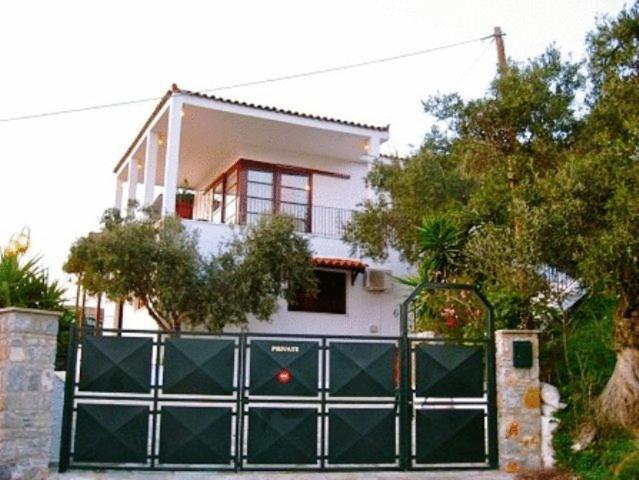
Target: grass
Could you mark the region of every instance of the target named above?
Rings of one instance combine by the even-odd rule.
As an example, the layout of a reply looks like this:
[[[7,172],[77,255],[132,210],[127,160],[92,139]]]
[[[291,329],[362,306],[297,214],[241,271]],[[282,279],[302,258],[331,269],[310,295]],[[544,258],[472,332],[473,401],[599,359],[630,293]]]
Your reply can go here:
[[[570,470],[584,480],[621,480],[626,478],[639,479],[636,472],[639,467],[639,449],[636,439],[631,432],[616,427],[600,427],[596,440],[585,451],[573,452],[571,448],[576,434],[584,423],[592,418],[594,401],[605,385],[612,372],[615,362],[615,355],[613,349],[613,315],[617,300],[604,296],[593,296],[582,303],[572,314],[566,332],[566,350],[564,345],[561,322],[556,322],[552,329],[546,331],[542,356],[543,368],[542,379],[560,387],[563,401],[569,404],[568,408],[559,414],[560,424],[553,439],[558,465]]]

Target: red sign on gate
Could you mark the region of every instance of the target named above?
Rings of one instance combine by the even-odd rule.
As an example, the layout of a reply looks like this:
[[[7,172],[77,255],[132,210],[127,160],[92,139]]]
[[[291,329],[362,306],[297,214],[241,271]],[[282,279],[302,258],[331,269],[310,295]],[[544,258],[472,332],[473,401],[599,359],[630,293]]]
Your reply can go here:
[[[290,382],[292,379],[292,373],[286,368],[282,368],[277,374],[277,381],[282,384],[286,384]]]

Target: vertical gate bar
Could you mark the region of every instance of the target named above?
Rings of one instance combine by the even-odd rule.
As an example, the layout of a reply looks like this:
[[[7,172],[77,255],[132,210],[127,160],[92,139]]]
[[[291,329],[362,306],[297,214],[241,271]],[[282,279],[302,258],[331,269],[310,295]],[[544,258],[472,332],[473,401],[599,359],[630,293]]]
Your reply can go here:
[[[411,407],[409,387],[410,375],[409,359],[410,353],[410,343],[408,337],[408,314],[406,302],[400,305],[400,331],[401,335],[399,340],[400,352],[400,383],[399,402],[400,424],[400,470],[408,470],[410,465],[411,438],[410,419],[410,414],[409,410]]]
[[[235,471],[237,472],[241,469],[243,461],[242,455],[243,439],[243,424],[244,402],[245,367],[245,352],[247,344],[245,331],[239,334],[238,350],[237,380],[237,401],[236,412],[235,465]]]
[[[488,326],[487,357],[488,383],[488,390],[487,394],[488,404],[488,416],[489,464],[493,468],[498,468],[498,440],[496,406],[496,383],[495,348],[493,311],[492,307],[489,303],[487,306],[488,312]]]
[[[75,380],[76,363],[77,359],[77,336],[75,323],[70,324],[69,341],[67,352],[67,359],[64,398],[64,403],[62,419],[61,440],[60,445],[58,470],[61,474],[68,470],[70,459],[70,455],[72,436],[72,426]]]
[[[153,409],[152,413],[151,446],[151,457],[150,468],[153,469],[156,464],[157,432],[157,426],[159,415],[158,408],[159,386],[159,378],[161,355],[162,333],[158,333],[156,336],[155,374],[153,389]]]
[[[326,454],[325,447],[326,433],[325,429],[326,415],[326,392],[327,386],[326,382],[327,374],[326,376],[327,360],[327,353],[326,338],[322,336],[320,353],[321,363],[321,378],[320,382],[321,388],[320,392],[321,394],[321,402],[320,419],[321,423],[320,428],[320,436],[321,446],[320,455],[321,453],[320,462],[320,467],[323,471],[325,468],[325,460]]]

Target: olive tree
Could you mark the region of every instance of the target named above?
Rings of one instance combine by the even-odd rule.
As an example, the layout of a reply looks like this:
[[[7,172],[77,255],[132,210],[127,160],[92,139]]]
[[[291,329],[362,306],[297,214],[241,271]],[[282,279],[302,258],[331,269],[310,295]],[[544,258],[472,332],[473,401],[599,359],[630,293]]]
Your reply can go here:
[[[199,252],[197,235],[186,230],[178,219],[171,217],[160,219],[144,212],[123,217],[117,210],[108,210],[103,216],[101,230],[79,238],[72,246],[64,268],[68,273],[75,274],[81,286],[91,293],[104,293],[110,299],[118,302],[136,300],[141,302],[162,329],[178,331],[185,327],[192,328],[204,327],[212,331],[221,330],[225,325],[246,323],[250,314],[261,320],[267,320],[277,309],[278,299],[282,297],[292,302],[300,290],[314,292],[315,284],[308,241],[295,232],[293,221],[285,217],[277,216],[265,218],[255,225],[247,227],[238,233],[215,254],[206,257]]]

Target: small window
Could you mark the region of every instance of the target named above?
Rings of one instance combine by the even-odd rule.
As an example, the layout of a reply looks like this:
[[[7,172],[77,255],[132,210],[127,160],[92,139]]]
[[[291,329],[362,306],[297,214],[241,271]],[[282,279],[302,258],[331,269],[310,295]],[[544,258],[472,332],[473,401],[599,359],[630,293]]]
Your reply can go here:
[[[321,270],[315,270],[315,274],[317,279],[318,290],[315,296],[303,293],[298,296],[295,303],[288,306],[288,311],[314,312],[325,313],[342,314],[346,314],[346,273]]]

